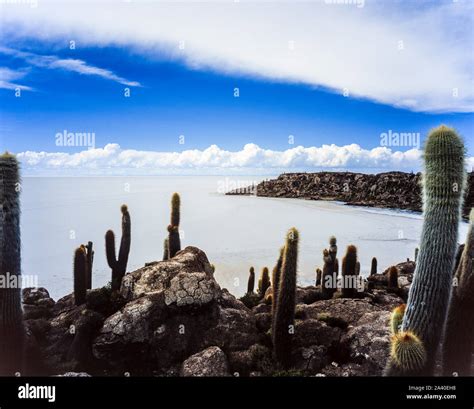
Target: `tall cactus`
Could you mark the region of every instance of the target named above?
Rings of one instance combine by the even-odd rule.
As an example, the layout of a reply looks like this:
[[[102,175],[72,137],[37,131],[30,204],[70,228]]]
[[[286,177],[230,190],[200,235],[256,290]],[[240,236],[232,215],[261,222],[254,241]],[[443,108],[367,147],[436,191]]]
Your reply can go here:
[[[108,230],[105,237],[106,247],[106,255],[108,264],[112,271],[112,290],[119,290],[120,288],[122,279],[125,274],[127,266],[131,241],[131,223],[129,211],[126,205],[122,205],[121,209],[122,215],[122,235],[118,258],[116,258],[115,241],[115,236],[113,230]]]
[[[342,293],[342,297],[349,298],[355,297],[356,288],[357,270],[358,270],[357,263],[357,249],[354,245],[350,245],[347,247],[346,254],[342,261],[342,274],[343,282]]]
[[[87,284],[87,259],[86,250],[85,246],[80,246],[75,250],[74,259],[73,269],[74,279],[74,300],[76,305],[81,305],[86,302]]]
[[[391,266],[388,271],[388,286],[390,289],[394,289],[398,288],[398,270],[396,266]]]
[[[324,248],[323,253],[323,263],[324,261],[321,280],[321,290],[323,297],[327,299],[331,298],[336,290],[336,279],[335,281],[336,276],[334,264],[335,264],[328,250]]]
[[[171,222],[168,228],[169,236],[168,240],[169,254],[169,258],[173,258],[177,252],[181,250],[180,235],[179,236],[180,213],[180,197],[178,193],[173,193],[171,201]]]
[[[262,270],[261,276],[258,283],[258,292],[261,297],[265,296],[266,291],[270,286],[271,285],[270,280],[269,271],[267,267],[264,267]]]
[[[452,273],[457,243],[458,225],[465,181],[464,158],[464,149],[463,142],[453,129],[442,126],[431,132],[427,139],[424,152],[425,170],[423,180],[423,201],[424,219],[416,267],[407,302],[407,306],[402,325],[402,332],[408,332],[420,339],[426,351],[426,358],[421,365],[408,371],[411,374],[428,376],[433,375],[435,359],[445,321],[451,289]],[[392,366],[396,370],[388,371],[387,374],[406,374],[404,368],[397,367],[396,360]]]
[[[7,153],[0,155],[0,276],[3,282],[10,282],[14,276],[17,283],[21,283],[21,246],[20,223],[20,186],[19,165],[15,156]],[[14,286],[0,286],[0,376],[12,376],[17,372],[22,372],[24,335],[23,318],[21,304],[21,285]]]
[[[91,290],[92,286],[92,274],[94,255],[93,246],[93,242],[89,241],[87,245],[86,247],[85,245],[86,255],[87,264],[86,273],[86,288]]]
[[[278,294],[278,298],[274,322],[273,333],[273,339],[274,355],[278,362],[287,369],[291,363],[292,341],[292,336],[294,328],[294,322],[296,303],[297,262],[298,254],[299,231],[295,228],[291,228],[287,233],[281,274]]]
[[[470,224],[464,248],[459,265],[457,269],[447,318],[443,346],[443,372],[445,376],[450,376],[456,373],[461,376],[471,376],[471,365],[474,340],[474,324],[473,320],[474,308],[474,271],[473,267],[474,253],[474,209],[472,209],[470,215]]]
[[[279,256],[276,264],[272,272],[272,321],[274,321],[276,313],[276,308],[278,300],[278,294],[281,276],[281,271],[283,262],[284,252],[284,246],[282,246],[279,252]]]
[[[250,267],[249,274],[247,289],[247,294],[251,294],[254,292],[255,282],[255,272],[254,267]]]

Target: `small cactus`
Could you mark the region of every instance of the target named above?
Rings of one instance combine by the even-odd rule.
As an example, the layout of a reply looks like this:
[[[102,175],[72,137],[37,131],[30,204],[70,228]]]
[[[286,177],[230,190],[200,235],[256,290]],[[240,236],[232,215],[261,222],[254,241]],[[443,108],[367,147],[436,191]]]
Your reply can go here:
[[[251,294],[254,292],[255,280],[255,274],[254,267],[250,267],[249,274],[247,290],[247,294]]]
[[[87,284],[87,259],[86,250],[85,246],[80,246],[75,250],[74,259],[73,269],[74,277],[74,301],[77,306],[84,304],[86,302]]]
[[[334,262],[335,262],[337,254],[337,240],[335,236],[331,236],[329,240],[330,247],[329,248],[329,254]]]
[[[169,236],[168,240],[169,252],[169,258],[173,258],[177,252],[181,250],[181,245],[179,232],[180,214],[180,197],[178,193],[173,193],[171,201],[171,222],[168,228]]]
[[[322,272],[321,285],[321,290],[323,297],[327,299],[331,298],[336,290],[335,281],[335,275],[334,262],[328,250],[324,248],[323,253],[323,259],[324,263]]]
[[[391,266],[388,271],[388,287],[391,289],[397,289],[398,287],[398,271],[397,267],[393,266]]]
[[[342,297],[347,298],[354,298],[356,289],[357,265],[357,248],[353,245],[349,245],[346,250],[346,254],[343,259],[342,264],[342,274],[343,282],[342,293]]]
[[[402,373],[413,374],[420,370],[424,365],[427,357],[425,348],[420,338],[410,331],[406,332],[402,331],[392,335],[391,344],[391,351],[390,355],[392,362],[396,369],[400,370]]]
[[[5,282],[14,276],[19,280],[21,279],[21,244],[20,221],[20,185],[19,164],[15,156],[8,153],[0,155],[0,279]],[[24,336],[23,316],[21,302],[21,286],[1,286],[0,291],[0,376],[12,376],[17,372],[22,372]]]
[[[375,257],[373,257],[371,263],[371,267],[370,276],[377,274],[377,258]]]
[[[167,238],[164,239],[163,248],[163,261],[165,261],[169,259],[169,239]]]
[[[397,307],[392,311],[390,319],[390,323],[392,334],[394,335],[398,333],[400,329],[405,311],[406,305],[407,304],[401,304],[401,305]]]
[[[258,292],[261,297],[265,297],[264,296],[267,290],[270,286],[271,285],[270,280],[269,271],[267,267],[264,267],[262,270],[261,276],[258,283]]]
[[[321,285],[322,275],[322,270],[319,268],[317,268],[316,271],[316,279],[315,286],[319,286]]]
[[[273,330],[273,339],[274,355],[277,360],[283,367],[288,368],[291,363],[292,339],[292,331],[294,324],[294,320],[296,304],[297,261],[298,255],[298,250],[299,234],[297,229],[291,228],[287,234],[283,260],[277,304]]]
[[[93,242],[89,241],[87,245],[85,246],[87,266],[86,271],[86,288],[88,289],[92,289],[92,274],[94,255],[93,246]]]
[[[108,230],[105,237],[106,247],[106,255],[108,264],[112,271],[112,290],[116,291],[120,289],[122,279],[125,274],[129,255],[131,240],[131,223],[129,211],[126,205],[122,205],[121,209],[122,215],[122,235],[118,258],[116,258],[115,241],[115,236],[113,230]]]

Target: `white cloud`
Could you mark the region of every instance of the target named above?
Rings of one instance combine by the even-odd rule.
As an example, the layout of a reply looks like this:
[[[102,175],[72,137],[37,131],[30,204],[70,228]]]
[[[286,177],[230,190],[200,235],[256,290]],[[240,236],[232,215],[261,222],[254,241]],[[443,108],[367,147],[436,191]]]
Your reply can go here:
[[[325,87],[341,94],[346,87],[350,96],[365,98],[418,111],[472,111],[474,106],[473,57],[471,52],[474,2],[468,1],[427,2],[420,5],[413,1],[398,2],[365,0],[363,8],[353,4],[328,4],[324,1],[240,1],[228,0],[206,1],[99,1],[91,2],[42,0],[35,9],[4,4],[2,12],[3,33],[12,41],[30,38],[58,46],[74,39],[78,45],[129,46],[135,51],[153,57],[178,59],[195,68],[203,68]],[[179,48],[180,41],[184,41],[184,49]]]
[[[111,80],[127,86],[137,87],[141,86],[139,82],[134,81],[130,81],[113,73],[112,71],[90,65],[82,60],[76,59],[62,59],[56,56],[48,55],[40,55],[0,46],[0,53],[1,53],[22,59],[29,64],[37,67],[51,69],[62,69],[68,71],[75,72],[84,75],[92,75],[101,77],[105,79]]]
[[[247,173],[263,171],[267,173],[277,173],[281,171],[301,169],[313,171],[324,169],[383,170],[418,170],[420,165],[421,151],[417,149],[412,149],[405,152],[393,151],[385,146],[368,150],[354,144],[344,146],[326,145],[319,147],[307,147],[299,146],[282,151],[264,149],[255,144],[247,144],[239,151],[232,152],[212,145],[203,150],[185,150],[181,152],[163,152],[123,149],[117,144],[108,144],[103,148],[96,148],[74,153],[60,152],[51,153],[30,151],[19,153],[18,157],[26,174],[69,174],[73,175],[86,174],[108,175],[119,174],[146,174],[201,173]]]
[[[25,85],[22,85],[12,81],[15,81],[21,79],[28,73],[24,71],[13,70],[9,68],[5,67],[0,67],[0,89],[8,89],[13,90],[17,89],[24,90],[32,90],[32,88]]]

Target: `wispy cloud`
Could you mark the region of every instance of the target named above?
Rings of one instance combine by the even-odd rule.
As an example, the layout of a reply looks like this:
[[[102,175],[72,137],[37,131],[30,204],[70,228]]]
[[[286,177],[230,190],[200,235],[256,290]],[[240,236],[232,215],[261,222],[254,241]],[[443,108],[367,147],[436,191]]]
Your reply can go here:
[[[27,75],[27,71],[13,70],[7,67],[0,67],[0,88],[3,89],[16,90],[14,89],[27,90],[33,90],[31,87],[17,83],[16,81],[21,79]]]
[[[112,2],[106,1],[84,2],[76,1],[60,2],[43,0],[40,7],[29,10],[16,7],[5,8],[2,18],[5,36],[20,41],[30,38],[40,39],[44,44],[73,39],[89,46],[112,45],[131,48],[143,54],[182,61],[190,67],[321,86],[341,94],[345,91],[349,97],[364,98],[417,111],[444,112],[466,112],[474,109],[473,54],[467,51],[472,43],[474,2],[468,1],[425,2],[421,6],[412,1],[371,1],[342,3],[317,0],[308,2],[282,1],[259,2],[251,1],[186,1],[180,2],[135,0],[130,2]]]
[[[18,157],[26,174],[61,174],[82,175],[91,174],[102,175],[139,174],[143,175],[154,174],[191,173],[247,173],[263,171],[276,173],[283,170],[305,169],[310,170],[332,169],[395,170],[419,170],[421,161],[421,150],[413,149],[404,152],[392,150],[386,147],[379,147],[368,150],[354,144],[344,146],[326,145],[319,147],[307,147],[299,146],[282,151],[264,149],[255,144],[246,144],[240,151],[228,151],[212,145],[203,150],[185,150],[181,152],[163,152],[123,149],[117,144],[108,144],[103,148],[96,148],[74,153],[62,152],[34,152],[30,151],[19,153]],[[474,165],[473,157],[469,164]]]
[[[141,87],[140,83],[136,81],[130,81],[113,73],[112,71],[87,64],[85,61],[78,59],[63,59],[56,56],[48,55],[41,55],[33,53],[0,46],[0,53],[24,60],[27,63],[33,66],[49,69],[60,69],[73,72],[84,75],[89,75],[98,76],[108,80],[111,80],[130,87]]]

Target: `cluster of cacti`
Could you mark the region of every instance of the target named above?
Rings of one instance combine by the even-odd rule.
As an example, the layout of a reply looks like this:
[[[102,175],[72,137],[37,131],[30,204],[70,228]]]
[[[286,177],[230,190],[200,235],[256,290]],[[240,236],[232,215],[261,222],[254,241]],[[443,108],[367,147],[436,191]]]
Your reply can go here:
[[[121,209],[122,215],[122,236],[119,251],[118,258],[116,258],[115,237],[113,230],[108,230],[105,235],[107,263],[112,270],[112,290],[119,290],[121,285],[122,279],[125,274],[129,255],[131,240],[131,223],[129,211],[126,205],[122,205]]]
[[[74,300],[76,305],[80,305],[86,303],[87,285],[87,257],[86,252],[84,246],[80,246],[75,250],[73,266],[73,273],[74,281],[73,279],[74,289]]]
[[[464,147],[462,141],[453,129],[442,126],[431,132],[427,140],[424,151],[425,170],[423,178],[423,202],[424,218],[419,251],[416,267],[408,298],[400,335],[392,341],[392,352],[386,375],[433,375],[435,359],[439,345],[447,313],[447,308],[451,290],[452,275],[457,243],[458,225],[465,181],[464,158]]]
[[[397,289],[398,287],[398,270],[396,266],[391,266],[389,269],[387,274],[388,278],[388,288],[393,289]]]
[[[177,252],[181,250],[181,246],[179,230],[180,218],[180,197],[178,193],[173,193],[171,201],[171,221],[168,227],[168,254],[167,259],[173,258]]]
[[[20,223],[20,186],[19,165],[15,156],[6,153],[0,156],[0,276],[8,283],[7,276],[21,276],[21,246]],[[21,286],[9,287],[1,287],[0,292],[0,376],[12,376],[17,372],[22,372],[24,335],[23,318],[21,303]]]
[[[474,271],[473,267],[474,253],[474,210],[471,210],[470,217],[470,224],[463,251],[454,279],[452,293],[446,323],[443,346],[443,371],[444,375],[449,376],[455,373],[461,376],[467,376],[471,375],[471,368],[472,356],[474,345]]]
[[[255,282],[255,272],[254,267],[250,267],[249,274],[248,282],[247,287],[247,294],[250,294],[254,292]]]
[[[258,294],[262,297],[264,297],[267,290],[270,286],[271,285],[269,271],[267,267],[264,267],[261,272],[261,276],[258,282]]]
[[[286,368],[290,366],[291,362],[292,342],[292,336],[294,329],[294,322],[296,303],[297,262],[298,254],[299,233],[296,228],[291,228],[287,234],[283,257],[282,267],[276,305],[275,316],[273,322],[272,334],[274,351],[274,356],[279,363]]]
[[[342,276],[343,282],[341,290],[343,298],[351,298],[355,297],[356,291],[356,281],[360,271],[360,265],[357,259],[357,249],[354,245],[350,245],[347,247],[346,254],[342,260]]]

